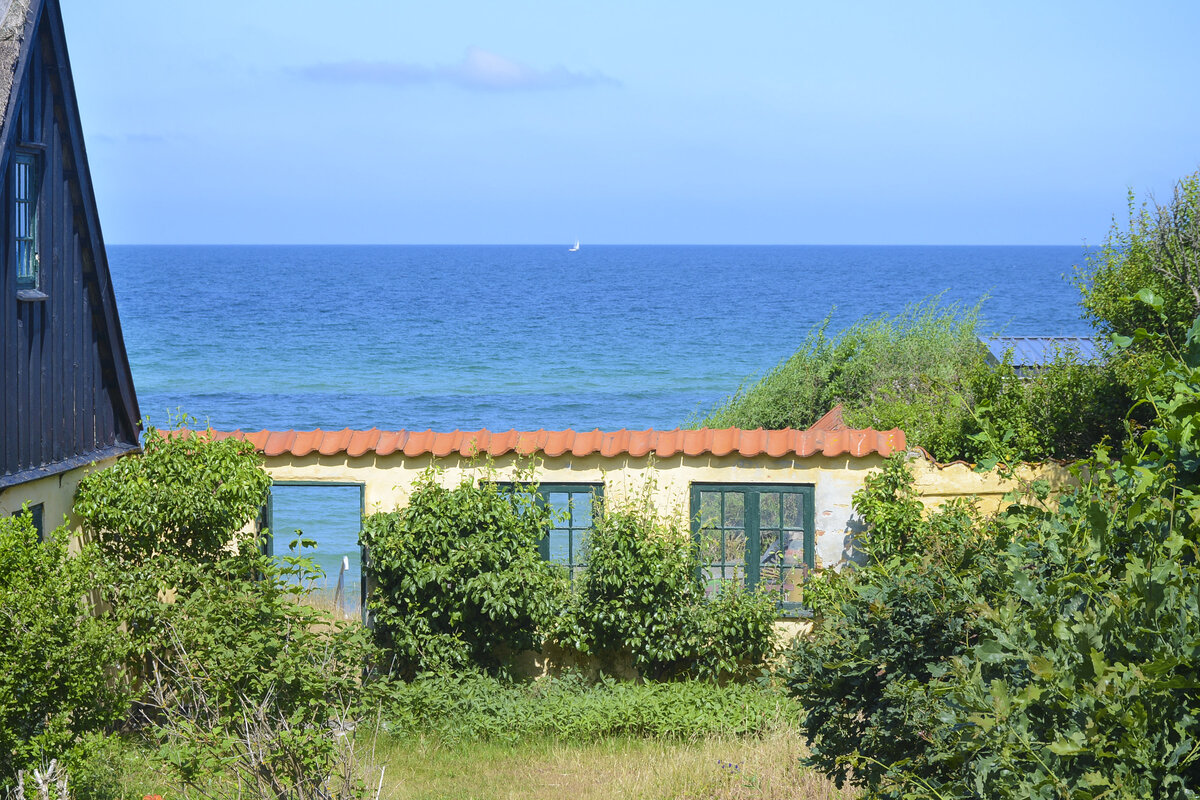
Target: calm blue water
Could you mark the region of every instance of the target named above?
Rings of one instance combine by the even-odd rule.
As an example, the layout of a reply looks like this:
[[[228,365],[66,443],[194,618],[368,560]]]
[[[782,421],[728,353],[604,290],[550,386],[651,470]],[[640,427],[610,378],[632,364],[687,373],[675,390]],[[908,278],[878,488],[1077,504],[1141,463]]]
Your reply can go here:
[[[1076,292],[1063,277],[1085,258],[1083,247],[593,246],[571,254],[562,246],[113,246],[107,251],[142,414],[159,426],[178,408],[220,429],[298,428],[519,429],[675,427],[792,353],[810,329],[832,311],[832,331],[868,314],[893,314],[910,302],[944,292],[944,299],[972,304],[988,295],[982,311],[992,332],[1019,334],[1088,334],[1090,328],[1079,318]],[[300,528],[320,541],[321,559],[334,578],[343,553],[357,566],[357,500],[338,512],[298,491],[276,507],[276,531]]]

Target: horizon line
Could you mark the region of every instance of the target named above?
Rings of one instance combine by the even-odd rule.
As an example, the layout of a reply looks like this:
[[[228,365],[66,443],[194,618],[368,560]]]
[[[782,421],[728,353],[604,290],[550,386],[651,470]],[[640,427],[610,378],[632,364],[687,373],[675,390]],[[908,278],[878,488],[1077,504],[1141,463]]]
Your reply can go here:
[[[529,242],[525,243],[451,242],[218,242],[109,242],[106,247],[148,246],[179,247],[563,247],[569,250],[569,242]],[[673,243],[606,242],[587,245],[581,251],[591,247],[1077,247],[1088,249],[1098,246],[1085,243],[757,243],[751,242],[697,243],[677,242]]]

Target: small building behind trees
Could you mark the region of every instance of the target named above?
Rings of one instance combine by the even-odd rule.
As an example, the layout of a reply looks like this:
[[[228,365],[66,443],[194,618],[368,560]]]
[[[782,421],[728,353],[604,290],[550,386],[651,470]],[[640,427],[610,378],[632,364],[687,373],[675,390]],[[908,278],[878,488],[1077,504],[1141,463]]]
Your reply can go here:
[[[1098,363],[1103,359],[1098,343],[1093,337],[1070,336],[991,336],[979,338],[986,351],[986,359],[989,364],[1000,364],[1011,351],[1011,362],[1015,373],[1020,377],[1031,377],[1060,357],[1069,355],[1082,364]]]

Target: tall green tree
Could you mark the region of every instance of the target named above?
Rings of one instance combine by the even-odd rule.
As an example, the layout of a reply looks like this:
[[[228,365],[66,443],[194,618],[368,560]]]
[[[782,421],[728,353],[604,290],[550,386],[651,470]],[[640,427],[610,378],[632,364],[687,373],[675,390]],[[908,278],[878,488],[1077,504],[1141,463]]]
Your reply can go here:
[[[1115,219],[1105,242],[1077,272],[1074,280],[1082,295],[1081,303],[1085,317],[1103,334],[1131,337],[1138,329],[1167,334],[1167,340],[1176,346],[1182,344],[1190,325],[1200,311],[1200,175],[1199,171],[1182,178],[1175,186],[1168,202],[1160,204],[1151,197],[1139,204],[1132,190],[1129,195],[1127,224],[1122,228]],[[1162,313],[1133,297],[1139,289],[1147,289],[1163,299]],[[1164,340],[1143,338],[1133,352],[1140,353]]]

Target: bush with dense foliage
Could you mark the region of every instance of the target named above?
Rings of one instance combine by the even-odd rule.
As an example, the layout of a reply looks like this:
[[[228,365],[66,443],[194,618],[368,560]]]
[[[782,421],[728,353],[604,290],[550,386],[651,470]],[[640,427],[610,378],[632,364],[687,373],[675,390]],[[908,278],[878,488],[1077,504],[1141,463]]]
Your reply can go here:
[[[148,654],[162,650],[163,636],[160,598],[176,591],[187,591],[209,577],[194,570],[195,565],[215,563],[235,552],[259,547],[249,526],[265,505],[271,481],[251,443],[232,439],[216,441],[206,433],[189,432],[169,434],[150,427],[145,434],[143,449],[84,477],[77,492],[74,508],[85,534],[99,550],[101,572],[97,581],[104,601],[132,638],[135,659],[130,666],[137,674],[149,667]]]
[[[901,760],[927,769],[928,732],[936,728],[936,706],[915,689],[941,673],[950,659],[963,654],[978,637],[976,603],[998,590],[994,549],[1003,546],[1004,532],[986,525],[975,507],[966,501],[954,502],[925,518],[902,453],[889,459],[883,470],[869,477],[855,497],[855,506],[869,527],[862,544],[869,557],[868,566],[840,578],[839,591],[825,607],[812,636],[795,641],[780,675],[803,709],[802,728],[809,740],[812,765],[841,785],[851,774],[859,784],[877,785],[891,764]]]
[[[773,651],[776,610],[773,598],[765,593],[747,591],[732,583],[723,585],[714,597],[706,598],[702,589],[696,550],[686,525],[680,520],[660,519],[652,503],[649,484],[643,494],[622,507],[605,506],[595,518],[588,545],[588,565],[576,587],[570,612],[558,632],[559,642],[610,663],[627,657],[642,676],[649,679],[694,676],[719,679],[744,677],[758,670]]]
[[[130,702],[129,689],[115,669],[123,657],[126,643],[115,621],[95,617],[88,596],[94,585],[97,553],[88,547],[74,555],[68,553],[68,531],[59,528],[41,543],[29,516],[0,517],[0,793],[12,785],[17,771],[42,767],[47,761],[81,753],[80,744],[87,735],[101,732],[125,718]]]
[[[502,669],[516,652],[540,649],[542,638],[561,606],[567,580],[558,568],[541,558],[537,545],[551,528],[551,509],[535,502],[532,492],[509,492],[488,481],[476,482],[468,477],[452,488],[441,485],[438,473],[430,471],[417,481],[406,507],[366,517],[361,537],[369,552],[371,577],[368,604],[377,641],[385,653],[384,671],[410,679],[425,671],[444,671],[477,666],[494,673]]]
[[[812,332],[799,350],[752,386],[726,399],[701,422],[708,427],[808,428],[837,404],[843,404],[845,420],[852,426],[904,430],[908,440],[943,461],[980,458],[980,416],[988,415],[996,425],[1011,431],[1018,457],[1028,460],[1085,458],[1093,446],[1108,438],[1120,440],[1130,396],[1129,376],[1111,364],[1081,364],[1067,351],[1034,375],[1018,377],[1007,357],[1000,365],[989,364],[979,339],[978,310],[933,302],[911,306],[895,318],[866,318],[832,339],[824,334],[827,322]]]
[[[849,778],[879,797],[977,798],[1186,798],[1200,787],[1200,550],[1200,435],[1200,329],[1194,325],[1178,355],[1164,335],[1143,351],[1164,353],[1144,384],[1157,418],[1147,429],[1137,429],[1118,458],[1102,447],[1077,472],[1079,489],[1046,503],[1044,487],[1029,486],[1030,493],[990,521],[946,512],[905,523],[909,540],[951,537],[969,543],[960,559],[917,557],[924,549],[859,570],[842,605],[826,614],[812,640],[798,642],[785,672],[790,688],[803,706],[815,764],[830,776]],[[1162,308],[1153,293],[1144,294],[1151,308]],[[904,509],[891,509],[892,519],[906,518]]]
[[[312,561],[297,553],[284,559],[282,566],[252,546],[211,563],[185,561],[171,574],[183,587],[173,597],[161,599],[155,614],[161,639],[154,653],[149,695],[141,707],[150,735],[161,744],[161,756],[183,787],[202,796],[223,796],[214,787],[238,797],[319,799],[354,796],[359,789],[347,732],[354,730],[362,715],[360,680],[369,653],[369,634],[358,624],[332,620],[303,602],[315,573]]]
[[[247,523],[255,518],[265,505],[271,482],[250,442],[233,439],[214,441],[205,433],[164,434],[150,426],[143,437],[143,452],[120,459],[106,469],[88,474],[80,483],[74,506],[85,530],[109,558],[134,567],[153,554],[202,561],[217,560]]]
[[[911,306],[895,317],[867,317],[834,337],[826,336],[827,320],[808,335],[799,350],[748,388],[741,388],[706,415],[701,424],[706,427],[783,428],[806,429],[836,405],[843,403],[849,423],[886,429],[897,426],[936,455],[955,452],[966,412],[955,396],[962,393],[965,379],[983,360],[977,337],[979,329],[978,310],[935,301]]]
[[[152,429],[146,434],[144,450],[82,480],[75,509],[96,544],[91,580],[106,612],[99,622],[126,632],[135,656],[126,673],[140,677],[137,713],[129,721],[160,746],[164,763],[186,793],[203,797],[319,798],[354,795],[359,789],[348,767],[348,741],[338,727],[352,728],[359,712],[361,670],[368,655],[367,637],[360,627],[332,621],[303,603],[314,565],[299,552],[274,559],[264,555],[250,524],[265,502],[270,481],[251,445],[233,440],[216,441],[204,434],[165,435]]]
[[[503,681],[478,673],[465,672],[451,675],[427,676],[413,682],[391,684],[385,692],[382,711],[389,733],[396,736],[433,737],[447,743],[487,740],[513,742],[528,738],[549,737],[559,741],[590,741],[610,735],[676,739],[693,739],[715,735],[755,735],[774,725],[789,724],[797,711],[793,702],[775,691],[737,682],[723,686],[703,681],[637,683],[604,678],[592,683],[574,673],[522,683]]]
[[[995,448],[982,433],[988,428],[1003,431],[1007,437],[1006,448],[1013,458],[1030,461],[1053,459],[1075,460],[1088,457],[1096,445],[1105,442],[1118,444],[1123,440],[1125,417],[1133,401],[1133,391],[1115,362],[1082,363],[1068,350],[1057,355],[1053,361],[1031,376],[1018,377],[1008,356],[999,364],[974,371],[969,379],[966,396],[972,405],[971,414],[963,429],[962,455],[972,461],[982,461]]]
[[[1129,197],[1127,226],[1123,229],[1114,221],[1105,242],[1089,258],[1085,266],[1076,272],[1075,282],[1081,293],[1084,314],[1102,334],[1130,337],[1139,329],[1166,335],[1164,339],[1142,339],[1133,349],[1133,353],[1164,352],[1157,342],[1181,346],[1188,330],[1200,310],[1200,171],[1183,178],[1175,186],[1170,200],[1163,206],[1155,202],[1138,204],[1132,192]],[[1164,300],[1161,309],[1154,309],[1133,296],[1138,289],[1146,289]]]

